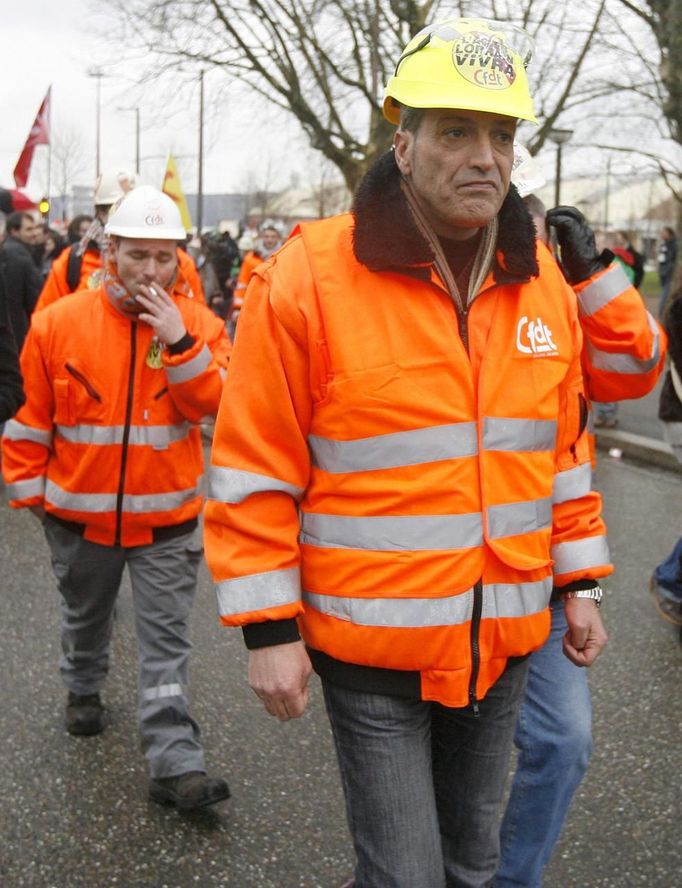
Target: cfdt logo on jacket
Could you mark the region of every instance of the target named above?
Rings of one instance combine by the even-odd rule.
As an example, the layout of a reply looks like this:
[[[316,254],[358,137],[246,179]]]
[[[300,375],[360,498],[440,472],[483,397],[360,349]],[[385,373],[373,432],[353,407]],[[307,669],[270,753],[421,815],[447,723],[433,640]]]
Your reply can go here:
[[[516,344],[517,348],[521,353],[536,356],[557,356],[559,352],[552,338],[552,331],[542,320],[539,315],[534,321],[523,315],[519,321],[517,327]]]

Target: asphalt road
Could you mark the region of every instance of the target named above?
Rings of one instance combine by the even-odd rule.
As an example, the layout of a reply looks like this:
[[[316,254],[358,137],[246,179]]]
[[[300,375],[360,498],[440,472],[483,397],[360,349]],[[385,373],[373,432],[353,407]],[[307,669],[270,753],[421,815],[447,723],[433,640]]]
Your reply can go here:
[[[135,649],[129,588],[120,596],[111,674],[104,695],[112,723],[106,734],[95,738],[72,738],[62,726],[64,694],[58,674],[58,603],[41,530],[30,514],[9,510],[0,501],[0,564],[3,576],[0,603],[2,769],[0,775],[0,886],[12,888],[338,888],[352,871],[352,858],[335,761],[316,679],[309,713],[296,723],[281,725],[263,713],[245,682],[245,658],[240,633],[218,627],[213,592],[205,571],[202,577],[193,620],[194,655],[192,674],[193,713],[202,726],[210,770],[229,779],[233,799],[208,813],[184,816],[146,801],[147,778],[135,728]],[[595,756],[545,880],[545,888],[631,888],[673,888],[681,883],[680,829],[682,772],[682,650],[675,629],[658,618],[648,598],[647,583],[653,565],[669,551],[682,528],[681,477],[604,457],[598,469],[598,483],[605,494],[616,573],[606,584],[605,615],[612,640],[591,674],[595,713]]]

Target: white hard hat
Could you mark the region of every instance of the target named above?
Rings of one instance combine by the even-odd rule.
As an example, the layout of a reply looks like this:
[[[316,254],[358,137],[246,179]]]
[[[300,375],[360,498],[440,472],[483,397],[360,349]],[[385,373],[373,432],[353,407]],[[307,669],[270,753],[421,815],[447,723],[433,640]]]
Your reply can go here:
[[[179,209],[170,197],[152,186],[139,186],[125,195],[113,209],[105,228],[105,234],[131,238],[174,240],[184,240],[186,236]]]
[[[243,234],[237,242],[238,249],[242,251],[250,251],[254,249],[255,245],[253,238],[248,234]]]
[[[524,146],[518,143],[514,143],[514,156],[511,176],[511,180],[522,198],[527,196],[541,188],[546,184],[546,179],[538,163]]]
[[[127,171],[119,170],[111,170],[99,175],[95,187],[94,202],[95,206],[111,206],[117,201],[126,193],[132,190],[135,186],[135,176]]]

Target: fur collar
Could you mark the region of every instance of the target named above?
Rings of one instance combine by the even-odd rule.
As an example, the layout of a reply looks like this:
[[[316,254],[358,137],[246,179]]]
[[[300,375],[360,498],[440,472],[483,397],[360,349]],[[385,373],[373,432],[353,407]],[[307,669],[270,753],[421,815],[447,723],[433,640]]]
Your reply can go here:
[[[434,258],[431,248],[417,228],[400,187],[400,175],[394,159],[393,152],[389,151],[376,161],[358,186],[352,210],[355,220],[353,236],[354,253],[358,261],[375,271],[385,270],[430,264]],[[532,218],[513,184],[500,210],[497,261],[493,269],[495,281],[526,280],[539,274],[535,251],[535,231]]]

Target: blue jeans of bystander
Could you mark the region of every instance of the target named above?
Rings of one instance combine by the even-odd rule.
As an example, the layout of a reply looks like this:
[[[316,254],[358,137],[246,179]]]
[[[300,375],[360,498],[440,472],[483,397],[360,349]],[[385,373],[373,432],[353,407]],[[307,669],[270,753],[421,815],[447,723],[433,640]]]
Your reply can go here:
[[[552,621],[550,637],[543,647],[531,655],[526,692],[520,710],[514,741],[519,750],[518,763],[501,829],[501,857],[494,888],[540,888],[542,881],[542,872],[549,860],[564,823],[574,794],[587,768],[592,750],[591,723],[591,704],[586,671],[572,664],[563,654],[562,640],[567,628],[562,602],[552,602]]]

